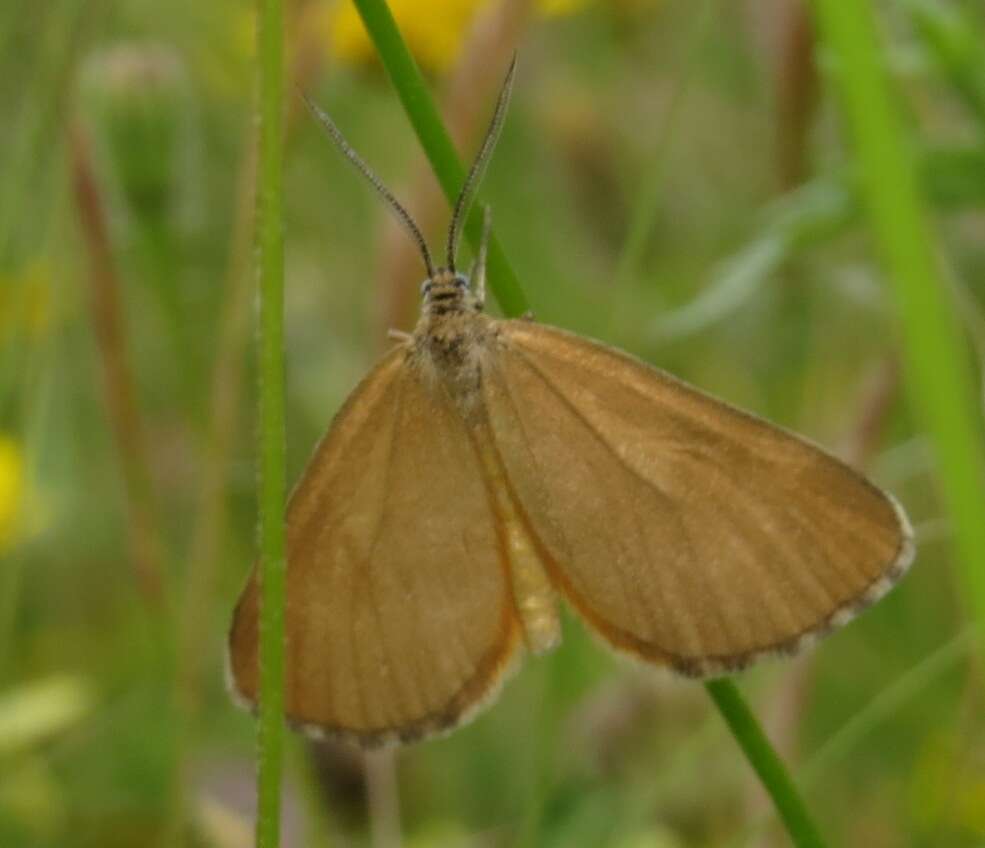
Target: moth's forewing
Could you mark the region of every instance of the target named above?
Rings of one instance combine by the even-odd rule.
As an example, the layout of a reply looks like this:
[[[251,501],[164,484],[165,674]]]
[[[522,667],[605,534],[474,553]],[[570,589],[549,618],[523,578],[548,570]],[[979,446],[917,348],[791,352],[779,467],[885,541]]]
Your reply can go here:
[[[594,629],[618,649],[689,675],[712,675],[739,668],[765,654],[791,652],[846,621],[886,592],[904,572],[913,557],[912,532],[897,502],[853,470],[805,440],[730,407],[625,354],[566,332],[524,321],[509,321],[499,324],[500,349],[488,366],[483,387],[497,449],[520,507],[538,537],[553,581]]]
[[[310,732],[349,739],[368,746],[438,733],[461,722],[494,692],[521,644],[520,627],[509,592],[509,575],[473,442],[440,383],[424,378],[403,347],[386,358],[352,394],[315,453],[291,499],[287,515],[286,704],[287,717]],[[238,604],[230,638],[230,664],[235,692],[250,703],[257,699],[257,586],[254,572]]]

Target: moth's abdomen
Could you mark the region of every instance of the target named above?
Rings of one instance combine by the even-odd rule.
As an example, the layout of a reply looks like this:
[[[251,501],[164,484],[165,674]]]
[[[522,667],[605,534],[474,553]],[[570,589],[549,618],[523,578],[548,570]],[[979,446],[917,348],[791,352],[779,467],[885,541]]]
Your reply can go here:
[[[522,624],[527,647],[533,654],[540,654],[555,648],[561,642],[561,627],[555,592],[548,576],[532,530],[523,515],[510,489],[502,462],[496,450],[488,423],[485,419],[482,425],[474,430],[474,441],[484,471],[491,504],[497,519],[497,537],[508,566],[514,603]]]

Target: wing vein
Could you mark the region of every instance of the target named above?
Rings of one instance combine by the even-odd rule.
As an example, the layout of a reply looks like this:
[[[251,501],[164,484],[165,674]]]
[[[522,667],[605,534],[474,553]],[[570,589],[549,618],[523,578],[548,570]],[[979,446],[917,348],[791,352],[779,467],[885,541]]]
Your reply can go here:
[[[394,422],[388,445],[383,478],[383,506],[379,516],[373,539],[371,550],[374,557],[379,546],[387,516],[392,512],[392,497],[396,487],[390,484],[394,477],[394,460],[396,453],[396,445],[403,418],[406,413],[406,379],[401,379],[395,403]],[[410,663],[413,667],[412,684],[405,688],[402,681],[397,683],[398,674],[391,677],[397,687],[404,695],[408,695],[415,709],[421,708],[426,709],[430,708],[419,689],[419,682],[424,679],[418,655],[415,651],[410,658]],[[412,619],[417,632],[421,631],[421,608],[419,595],[413,582],[408,580],[401,569],[394,569],[394,573],[415,613]],[[392,651],[389,641],[384,635],[385,649],[388,654]],[[387,633],[381,626],[381,634]]]
[[[575,406],[552,380],[545,373],[532,358],[528,356],[520,349],[515,347],[511,349],[544,383],[575,417],[581,421],[597,441],[605,447],[630,474],[672,505],[674,499],[660,488],[654,481],[642,474],[630,464],[608,440],[604,437],[587,417]]]
[[[665,492],[651,480],[636,471],[603,436],[590,420],[575,407],[560,388],[538,367],[532,359],[514,348],[519,360],[556,396],[573,416],[606,451],[618,460],[618,464],[636,480],[661,497],[683,531],[683,519],[672,497]],[[632,590],[622,568],[610,568],[606,573],[615,575],[614,579],[624,599],[626,608],[635,608],[643,613],[643,620],[654,617],[652,605],[641,597],[645,593],[640,590]],[[698,632],[690,619],[683,614],[679,604],[669,603],[664,606],[667,616],[676,620],[678,625],[695,637]],[[632,519],[637,538],[645,551],[651,547],[645,540],[646,534],[635,509],[630,507],[624,510]],[[671,564],[665,572],[679,587],[685,585],[687,581],[675,566]],[[519,424],[521,433],[532,455],[535,455],[521,415],[517,413],[516,418]],[[507,393],[511,403],[516,408],[511,396]],[[673,654],[660,648],[664,653]]]

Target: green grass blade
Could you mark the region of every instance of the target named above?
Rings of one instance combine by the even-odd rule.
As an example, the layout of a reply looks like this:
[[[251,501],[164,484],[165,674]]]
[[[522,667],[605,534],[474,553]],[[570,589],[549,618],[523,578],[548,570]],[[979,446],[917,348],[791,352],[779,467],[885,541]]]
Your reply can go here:
[[[449,203],[453,205],[465,178],[465,172],[449,134],[442,121],[421,73],[400,34],[385,0],[353,0],[389,76]],[[530,305],[495,235],[491,233],[488,254],[488,284],[506,316],[517,316],[529,311]],[[482,228],[481,216],[476,203],[469,217],[465,230],[473,249],[478,249]]]
[[[284,604],[284,510],[286,489],[283,326],[284,253],[283,240],[283,128],[284,26],[281,0],[259,0],[257,33],[259,150],[257,184],[257,227],[259,302],[258,355],[259,401],[260,512],[259,527],[261,560],[260,653],[257,808],[256,836],[258,848],[275,848],[279,843],[280,821],[280,790],[283,752]]]
[[[824,843],[803,802],[788,772],[736,687],[729,679],[718,679],[705,684],[707,690],[770,796],[793,843],[798,848],[823,848]]]
[[[938,478],[945,505],[954,523],[956,554],[968,604],[978,621],[981,644],[985,645],[985,493],[985,450],[968,349],[922,205],[912,142],[906,137],[883,66],[871,5],[864,2],[847,4],[839,0],[816,0],[816,12],[825,38],[837,61],[837,77],[846,123],[854,142],[861,190],[870,223],[895,293],[904,336],[904,357],[909,396],[933,442],[936,453]]]
[[[974,639],[973,627],[969,626],[886,687],[827,739],[822,747],[814,753],[798,774],[798,784],[808,791],[832,764],[846,757],[877,725],[898,714],[905,705],[932,685],[955,665],[966,660]]]

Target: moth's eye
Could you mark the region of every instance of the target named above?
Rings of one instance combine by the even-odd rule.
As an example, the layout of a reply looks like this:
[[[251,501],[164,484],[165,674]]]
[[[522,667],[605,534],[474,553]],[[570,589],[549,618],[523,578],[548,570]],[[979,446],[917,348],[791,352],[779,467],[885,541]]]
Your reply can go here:
[[[454,282],[456,286],[463,290],[467,289],[469,284],[468,280],[465,276],[461,275],[455,275]]]
[[[421,293],[422,297],[427,295],[430,291],[432,287],[432,282],[430,279],[424,281],[421,286]]]

